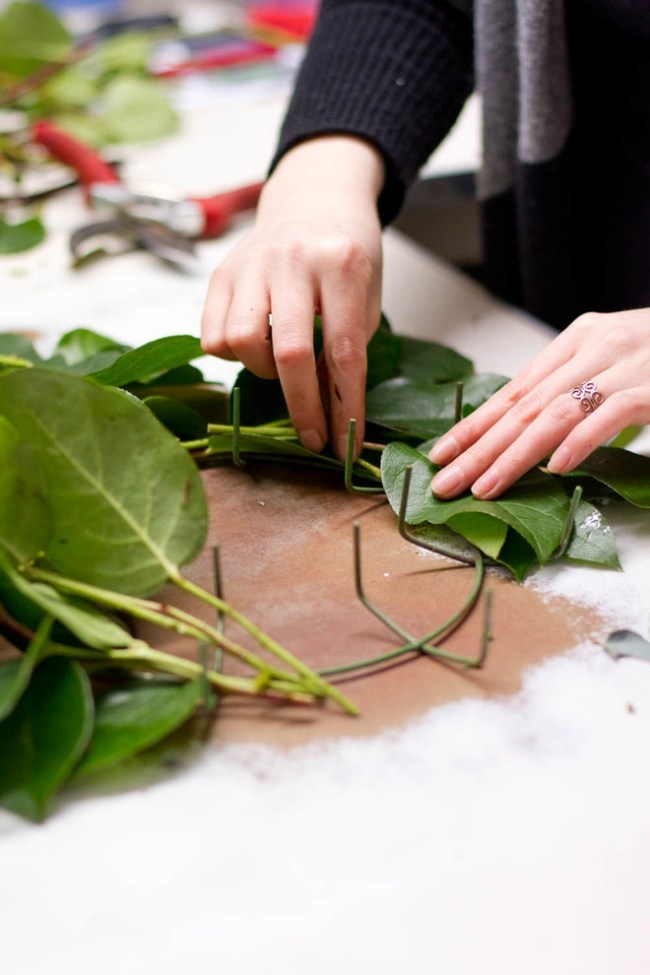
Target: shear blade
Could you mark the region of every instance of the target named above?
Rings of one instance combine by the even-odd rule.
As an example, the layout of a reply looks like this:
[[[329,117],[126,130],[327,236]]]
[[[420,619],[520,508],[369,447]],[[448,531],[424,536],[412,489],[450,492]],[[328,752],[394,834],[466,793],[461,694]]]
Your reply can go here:
[[[99,254],[114,255],[129,252],[137,249],[146,250],[167,263],[186,268],[195,265],[195,253],[193,241],[175,233],[163,225],[158,223],[135,220],[123,214],[106,220],[97,221],[73,231],[70,238],[70,248],[75,264],[84,263],[90,256]]]

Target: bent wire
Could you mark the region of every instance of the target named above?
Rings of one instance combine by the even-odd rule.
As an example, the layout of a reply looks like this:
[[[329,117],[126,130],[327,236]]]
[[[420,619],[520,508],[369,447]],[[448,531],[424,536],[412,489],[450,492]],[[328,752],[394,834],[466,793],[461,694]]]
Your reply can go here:
[[[318,671],[323,676],[348,673],[357,670],[368,669],[391,661],[402,655],[412,652],[421,652],[435,658],[463,665],[467,667],[478,668],[484,664],[491,635],[490,631],[492,592],[488,589],[486,597],[480,650],[476,657],[467,657],[462,655],[449,653],[432,644],[434,640],[448,637],[469,614],[476,604],[481,591],[485,568],[481,553],[477,551],[477,558],[474,564],[476,570],[474,584],[469,596],[463,605],[442,624],[420,638],[414,638],[396,622],[370,600],[363,589],[361,565],[360,540],[360,526],[357,522],[353,527],[354,535],[354,563],[355,591],[362,604],[388,628],[406,642],[400,646],[377,656]]]
[[[406,516],[412,473],[412,467],[407,467],[404,472],[404,481],[400,501],[400,505],[398,517],[398,530],[404,539],[418,546],[456,561],[469,565],[475,565],[477,560],[469,556],[464,556],[453,551],[440,544],[427,541],[409,532],[407,528]]]

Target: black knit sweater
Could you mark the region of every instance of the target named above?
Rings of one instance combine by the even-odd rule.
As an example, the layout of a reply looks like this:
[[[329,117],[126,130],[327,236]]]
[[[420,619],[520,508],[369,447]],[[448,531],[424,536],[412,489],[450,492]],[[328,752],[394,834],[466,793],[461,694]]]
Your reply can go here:
[[[319,16],[282,129],[275,161],[294,144],[319,133],[349,133],[365,138],[383,154],[387,176],[378,206],[385,225],[398,214],[407,187],[450,129],[476,83],[483,108],[484,163],[479,178],[483,222],[485,283],[497,294],[560,328],[582,312],[650,306],[650,5],[647,0],[473,0],[377,0],[322,0]]]

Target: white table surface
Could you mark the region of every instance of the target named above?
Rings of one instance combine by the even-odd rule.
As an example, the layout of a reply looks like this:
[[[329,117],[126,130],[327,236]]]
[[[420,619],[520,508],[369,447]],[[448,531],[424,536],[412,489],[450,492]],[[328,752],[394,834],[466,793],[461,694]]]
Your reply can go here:
[[[194,975],[268,973],[408,973],[412,975],[600,975],[648,973],[650,942],[646,905],[650,862],[650,665],[631,660],[611,661],[600,648],[587,642],[526,672],[521,691],[508,699],[449,703],[396,730],[363,739],[342,739],[282,752],[250,744],[209,749],[189,768],[149,786],[65,803],[42,825],[36,827],[0,811],[0,955],[6,975],[34,975],[43,971],[101,975]],[[34,327],[50,338],[71,327],[86,325],[135,344],[161,334],[197,333],[208,274],[242,231],[200,246],[197,272],[183,276],[160,266],[147,254],[133,254],[71,272],[64,252],[67,231],[86,217],[72,192],[47,205],[50,239],[30,255],[2,258],[0,328]],[[548,329],[490,299],[480,287],[391,231],[387,231],[384,306],[396,329],[445,341],[474,358],[477,368],[512,373],[550,338]],[[131,153],[126,175],[154,179],[199,194],[262,177],[272,147],[283,103],[275,94],[239,104],[201,105],[190,110],[182,137]],[[646,512],[613,514],[624,572],[555,568],[539,572],[527,584],[611,616],[612,627],[629,626],[648,633],[650,521]],[[237,369],[212,362],[208,374],[228,380]]]

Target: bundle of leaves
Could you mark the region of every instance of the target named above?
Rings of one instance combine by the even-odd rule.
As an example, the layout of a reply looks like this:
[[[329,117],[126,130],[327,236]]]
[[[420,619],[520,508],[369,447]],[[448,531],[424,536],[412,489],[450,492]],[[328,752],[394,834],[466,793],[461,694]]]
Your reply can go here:
[[[43,817],[51,797],[70,779],[118,764],[146,751],[201,714],[212,715],[215,702],[223,693],[258,694],[301,703],[331,699],[350,712],[355,708],[347,698],[222,599],[191,584],[180,571],[205,545],[208,516],[199,469],[211,464],[269,460],[339,469],[347,487],[383,493],[418,538],[449,551],[473,549],[522,580],[534,567],[559,557],[593,565],[618,567],[615,540],[601,509],[604,499],[650,508],[650,460],[616,446],[600,448],[571,476],[557,477],[537,467],[495,502],[481,502],[468,495],[446,503],[433,498],[429,485],[435,469],[426,456],[429,443],[453,424],[459,409],[458,384],[463,382],[463,414],[473,410],[506,381],[504,376],[474,374],[472,362],[445,346],[395,335],[385,318],[369,346],[367,413],[369,442],[359,461],[343,463],[327,450],[317,455],[303,448],[290,424],[279,384],[242,371],[231,395],[207,383],[194,363],[202,354],[198,338],[180,335],[156,340],[134,349],[82,328],[64,335],[47,359],[23,336],[0,334],[0,631],[16,651],[0,668],[0,804],[34,820]],[[232,619],[246,636],[243,645],[157,596],[162,585],[170,583]],[[190,661],[165,653],[133,636],[132,622],[140,619],[175,631],[196,642],[196,658]],[[213,652],[232,654],[252,670],[251,677],[227,678],[214,663]],[[407,470],[411,476],[408,498],[403,490]]]
[[[184,577],[180,569],[196,557],[206,540],[207,506],[199,470],[188,452],[146,405],[143,390],[187,373],[187,362],[201,353],[197,340],[183,335],[128,351],[87,331],[65,336],[51,360],[41,361],[28,342],[12,335],[0,337],[0,624],[4,639],[16,650],[0,667],[0,805],[36,821],[44,816],[51,796],[71,779],[113,766],[156,744],[200,714],[209,714],[220,694],[258,695],[303,704],[330,699],[352,714],[355,707],[338,691],[214,593],[204,591]],[[195,659],[185,659],[162,651],[133,634],[137,620],[173,630],[197,644]],[[168,583],[213,608],[216,625],[155,596]],[[215,665],[216,654],[228,653],[247,666],[252,676],[225,676]],[[228,636],[216,624],[216,614],[226,614],[232,621]],[[232,636],[237,627],[247,639],[244,646]],[[118,385],[140,388],[140,397]]]

